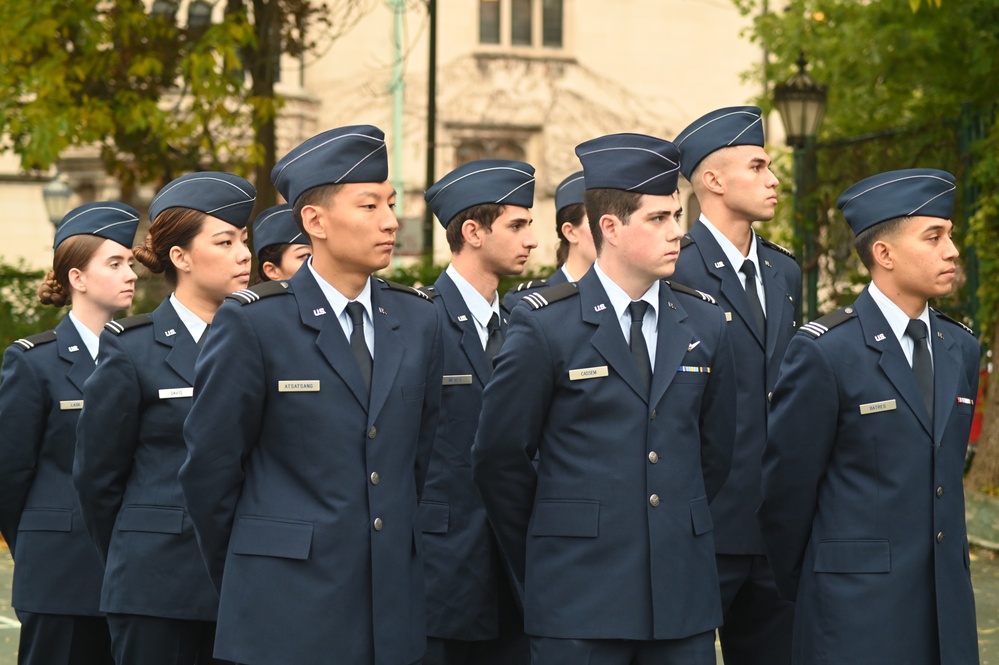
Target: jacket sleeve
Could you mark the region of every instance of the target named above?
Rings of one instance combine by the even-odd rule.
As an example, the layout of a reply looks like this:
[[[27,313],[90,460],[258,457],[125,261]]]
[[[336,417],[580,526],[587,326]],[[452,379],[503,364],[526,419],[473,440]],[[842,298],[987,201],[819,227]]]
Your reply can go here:
[[[106,330],[101,335],[97,367],[84,385],[84,406],[78,422],[76,449],[73,468],[73,481],[78,495],[85,527],[95,542],[102,560],[106,561],[116,518],[122,503],[138,442],[138,426],[141,404],[141,388],[133,361],[120,339]]]
[[[706,496],[710,503],[722,488],[731,470],[738,413],[734,413],[736,402],[736,384],[734,355],[728,333],[728,328],[718,308],[712,308],[717,311],[720,331],[718,347],[702,402],[699,422],[701,441],[701,462]]]
[[[439,425],[442,397],[442,380],[444,356],[443,351],[443,336],[440,310],[435,304],[433,308],[435,313],[435,320],[432,346],[429,357],[417,452],[415,475],[418,498],[422,496],[433,448]]]

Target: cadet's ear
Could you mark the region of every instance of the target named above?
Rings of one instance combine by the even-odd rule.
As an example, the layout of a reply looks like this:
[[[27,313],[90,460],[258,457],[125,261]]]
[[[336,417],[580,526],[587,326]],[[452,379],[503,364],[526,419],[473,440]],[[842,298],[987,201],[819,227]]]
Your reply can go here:
[[[321,208],[314,205],[304,205],[301,210],[302,227],[305,233],[312,238],[326,239],[327,235],[325,227],[325,219]]]
[[[461,230],[464,244],[476,248],[481,247],[483,240],[484,228],[478,221],[471,219],[467,219],[462,222]]]
[[[611,214],[604,214],[599,221],[599,227],[603,237],[604,243],[614,246],[618,245],[618,233],[622,223],[618,216]]]
[[[890,271],[894,269],[894,253],[893,248],[888,241],[881,239],[875,241],[871,248],[872,257],[875,265],[885,270]]]

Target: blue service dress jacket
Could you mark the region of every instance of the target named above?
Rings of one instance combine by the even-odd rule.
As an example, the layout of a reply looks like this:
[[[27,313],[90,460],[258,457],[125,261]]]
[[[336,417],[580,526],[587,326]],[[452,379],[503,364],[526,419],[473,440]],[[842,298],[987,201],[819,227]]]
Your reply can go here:
[[[186,454],[182,427],[192,402],[195,361],[200,350],[167,297],[152,313],[109,323],[102,332],[97,367],[84,386],[84,406],[78,426],[73,478],[82,509],[84,522],[106,565],[100,608],[106,612],[188,620],[215,621],[218,599],[200,555],[192,523],[185,509],[177,474]]]
[[[83,406],[83,384],[96,365],[71,319],[67,316],[51,331],[17,341],[5,351],[0,389],[0,529],[15,560],[12,603],[16,609],[30,612],[69,615],[99,615],[99,597],[104,573],[102,563],[84,526],[71,475],[75,450],[77,420]]]
[[[781,596],[795,600],[794,663],[811,665],[904,663],[908,665],[978,664],[976,621],[965,520],[962,475],[978,384],[979,346],[968,330],[934,311],[930,313],[934,385],[932,425],[903,349],[867,289],[852,306],[818,319],[795,335],[788,348],[772,399],[768,439],[763,464],[763,501],[758,511],[767,550]]]
[[[371,278],[374,348],[370,398],[345,333],[307,264],[288,282],[273,282],[236,293],[220,307],[198,364],[195,404],[184,428],[189,454],[179,477],[213,582],[220,591],[215,657],[252,665],[355,663],[408,665],[423,657],[426,641],[423,563],[417,510],[435,435],[440,402],[442,357],[438,315],[428,297],[413,289]]]
[[[444,356],[441,416],[420,508],[425,560],[428,636],[459,640],[490,640],[499,637],[499,588],[510,583],[471,470],[471,452],[482,404],[482,393],[492,374],[492,366],[484,351],[472,314],[452,278],[443,272],[431,288],[442,323]],[[506,334],[508,314],[504,309],[500,327]]]
[[[660,282],[657,349],[650,392],[645,390],[622,329],[596,273],[591,269],[579,282],[538,291],[513,310],[509,332],[483,397],[483,411],[472,452],[473,472],[503,552],[514,570],[523,602],[528,635],[559,638],[652,640],[682,638],[715,629],[722,619],[709,504],[728,475],[733,445],[735,384],[733,356],[721,310],[692,290],[672,290],[668,282]]]
[[[736,441],[731,470],[725,485],[711,504],[716,551],[723,554],[744,555],[763,555],[764,547],[755,513],[760,501],[761,457],[767,434],[767,396],[776,383],[780,362],[800,320],[800,306],[802,287],[801,272],[792,256],[783,249],[757,235],[756,246],[765,295],[766,333],[761,336],[754,322],[745,290],[737,273],[741,266],[730,266],[728,258],[709,229],[698,220],[681,243],[680,256],[672,279],[704,291],[715,297],[725,316],[737,364]]]

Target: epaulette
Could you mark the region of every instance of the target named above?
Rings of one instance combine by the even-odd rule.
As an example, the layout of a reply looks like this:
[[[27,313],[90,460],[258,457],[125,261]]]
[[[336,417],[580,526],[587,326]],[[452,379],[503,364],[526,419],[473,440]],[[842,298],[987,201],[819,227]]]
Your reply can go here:
[[[711,304],[718,304],[715,298],[708,294],[703,292],[669,280],[664,280],[666,284],[670,287],[672,291],[697,297]]]
[[[399,291],[418,296],[427,301],[432,302],[433,298],[431,295],[414,287],[378,278],[378,280],[392,290]]]
[[[776,250],[788,256],[793,259],[795,259],[795,255],[789,250],[761,236],[757,235],[757,239],[763,244],[768,247]]]
[[[523,298],[523,302],[527,303],[534,311],[558,301],[578,294],[578,287],[576,283],[570,282],[560,284],[527,294]]]
[[[231,293],[227,297],[237,301],[242,305],[246,305],[260,300],[263,298],[286,293],[289,285],[287,281],[272,281],[262,282],[251,287]]]
[[[931,307],[931,311],[939,317],[956,325],[963,329],[974,337],[978,338],[975,332],[971,328],[959,321]]]
[[[431,299],[436,298],[439,293],[433,285],[419,287],[417,290]]]
[[[56,340],[57,336],[55,330],[50,330],[45,332],[39,333],[28,337],[15,340],[13,343],[19,345],[26,351],[43,344],[49,343]]]
[[[689,234],[685,234],[682,238],[680,244],[680,248],[682,249],[694,243],[693,238]]]
[[[540,279],[536,280],[530,280],[517,285],[511,292],[517,293],[525,290],[534,289],[540,289],[548,286],[548,281],[545,279]]]
[[[852,318],[854,311],[853,307],[848,306],[837,310],[801,326],[797,331],[809,334],[814,338],[818,338],[833,328]]]
[[[152,320],[150,314],[141,314],[117,320],[113,320],[105,324],[104,328],[118,336],[127,330],[151,324]]]

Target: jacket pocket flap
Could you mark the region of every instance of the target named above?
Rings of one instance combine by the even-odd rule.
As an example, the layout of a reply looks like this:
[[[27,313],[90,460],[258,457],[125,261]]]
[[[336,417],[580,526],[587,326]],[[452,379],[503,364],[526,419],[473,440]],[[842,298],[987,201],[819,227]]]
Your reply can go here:
[[[22,513],[19,525],[19,531],[47,531],[70,532],[72,527],[72,511],[64,509],[25,509]]]
[[[594,501],[574,500],[540,500],[535,507],[531,531],[532,536],[588,537],[593,538],[598,536],[599,526],[599,503]]]
[[[888,540],[836,540],[820,542],[816,550],[816,556],[813,568],[813,572],[838,573],[890,573],[890,545]]]
[[[181,508],[162,506],[126,506],[121,509],[116,527],[120,531],[153,532],[158,533],[181,534],[184,520],[184,512]]]
[[[702,535],[713,530],[713,522],[706,496],[701,498],[690,501],[689,506],[691,517],[693,531],[695,535]]]
[[[307,522],[255,517],[241,517],[232,533],[232,552],[236,554],[266,556],[303,560],[309,559],[314,527],[312,523]]]
[[[449,504],[445,503],[427,501],[420,503],[418,517],[422,532],[442,534],[447,533],[449,528]]]

